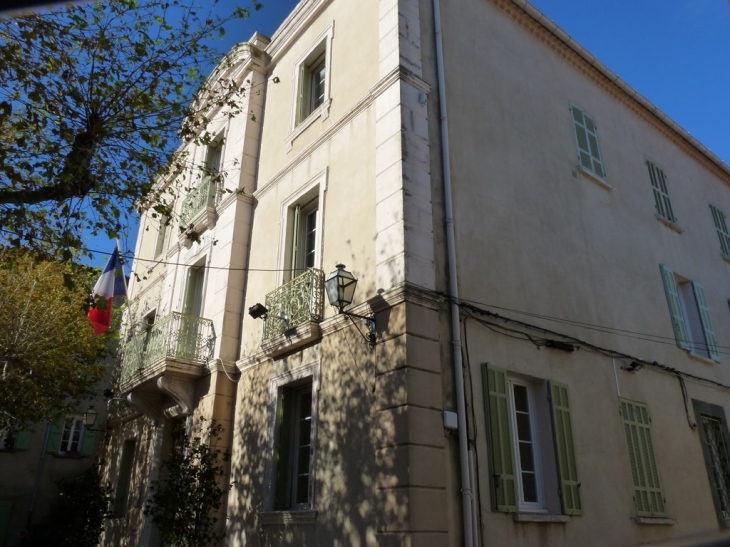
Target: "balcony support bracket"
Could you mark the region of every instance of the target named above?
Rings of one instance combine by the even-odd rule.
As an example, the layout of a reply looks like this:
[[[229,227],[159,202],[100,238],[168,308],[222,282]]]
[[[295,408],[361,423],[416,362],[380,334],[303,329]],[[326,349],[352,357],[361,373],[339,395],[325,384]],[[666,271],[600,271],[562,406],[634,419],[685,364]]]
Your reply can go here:
[[[157,379],[157,387],[168,395],[180,406],[180,411],[179,416],[186,416],[190,414],[194,405],[194,383],[188,380],[172,376],[164,375]]]
[[[129,402],[157,425],[161,423],[162,414],[159,396],[148,393],[130,392],[127,396]]]

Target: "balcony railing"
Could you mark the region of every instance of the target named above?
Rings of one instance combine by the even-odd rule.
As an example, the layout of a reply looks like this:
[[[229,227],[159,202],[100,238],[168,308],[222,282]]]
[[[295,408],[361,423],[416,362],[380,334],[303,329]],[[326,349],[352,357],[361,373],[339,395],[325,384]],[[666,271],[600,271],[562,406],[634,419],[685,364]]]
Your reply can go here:
[[[218,196],[216,178],[211,175],[206,175],[196,187],[190,191],[183,203],[180,216],[181,222],[181,226],[187,227],[198,213],[199,213],[207,207],[215,207]]]
[[[125,381],[136,372],[168,358],[185,360],[203,364],[212,359],[215,341],[215,336],[212,320],[173,312],[155,323],[147,330],[135,334],[124,346],[121,361],[121,380]]]
[[[282,286],[266,295],[265,303],[268,313],[264,326],[263,339],[265,341],[277,336],[308,322],[318,322],[322,320],[323,290],[324,271],[317,269],[311,268]]]

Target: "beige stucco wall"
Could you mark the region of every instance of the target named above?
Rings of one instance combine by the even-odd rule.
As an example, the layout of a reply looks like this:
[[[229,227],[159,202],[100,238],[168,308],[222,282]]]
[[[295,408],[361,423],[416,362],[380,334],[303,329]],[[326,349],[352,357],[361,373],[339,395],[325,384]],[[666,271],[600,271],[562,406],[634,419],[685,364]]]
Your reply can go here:
[[[726,366],[696,361],[676,346],[658,265],[664,262],[678,274],[704,284],[719,345],[724,347],[730,321],[726,306],[728,266],[723,260],[708,203],[730,211],[730,177],[701,157],[617,88],[510,2],[493,2],[471,1],[458,10],[443,9],[444,41],[460,297],[511,317],[730,385]],[[546,545],[630,545],[718,530],[718,524],[698,435],[689,426],[678,378],[647,368],[633,375],[620,369],[628,361],[611,359],[583,349],[568,355],[496,334],[472,320],[467,320],[469,375],[472,380],[481,526],[485,544]],[[480,365],[487,363],[533,377],[569,385],[584,514],[564,524],[527,524],[491,510]],[[661,483],[671,525],[651,526],[635,524],[628,453],[618,408],[618,390],[623,397],[648,404]],[[592,116],[597,126],[608,188],[580,173],[569,107],[572,102]],[[657,221],[646,159],[650,158],[664,169],[681,234]],[[727,406],[727,391],[687,382],[688,397]],[[576,322],[586,326],[546,320],[523,312]]]

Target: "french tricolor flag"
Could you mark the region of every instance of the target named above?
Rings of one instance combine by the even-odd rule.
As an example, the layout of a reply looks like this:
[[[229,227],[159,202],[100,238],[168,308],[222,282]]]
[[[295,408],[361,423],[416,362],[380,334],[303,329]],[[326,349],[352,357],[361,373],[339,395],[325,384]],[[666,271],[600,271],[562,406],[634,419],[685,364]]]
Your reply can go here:
[[[90,309],[88,316],[92,323],[94,330],[97,334],[102,334],[106,332],[111,323],[113,300],[115,296],[126,296],[126,285],[123,271],[119,256],[119,248],[116,247],[109,260],[101,276],[95,285],[93,291],[92,298],[97,302],[96,306]],[[107,298],[106,307],[97,297]]]

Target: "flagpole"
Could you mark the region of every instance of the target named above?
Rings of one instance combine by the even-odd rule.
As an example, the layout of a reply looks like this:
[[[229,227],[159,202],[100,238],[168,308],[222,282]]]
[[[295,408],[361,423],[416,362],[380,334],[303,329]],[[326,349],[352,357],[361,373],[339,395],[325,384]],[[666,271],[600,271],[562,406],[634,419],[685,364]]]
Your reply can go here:
[[[128,300],[129,300],[129,294],[127,282],[126,278],[126,274],[124,271],[124,264],[122,263],[122,275],[125,288],[125,294]],[[119,257],[120,257],[120,261],[121,263],[122,252],[121,248],[120,241],[117,237],[116,239],[116,243]],[[131,272],[131,267],[130,269],[130,274]]]

